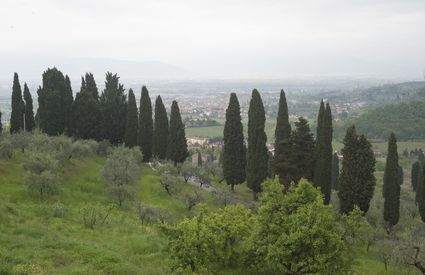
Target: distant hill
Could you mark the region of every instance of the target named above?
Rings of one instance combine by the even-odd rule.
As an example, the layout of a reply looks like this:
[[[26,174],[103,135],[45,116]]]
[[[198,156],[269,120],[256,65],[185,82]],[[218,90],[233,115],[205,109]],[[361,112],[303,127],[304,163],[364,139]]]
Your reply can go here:
[[[402,140],[425,139],[425,101],[415,100],[416,101],[411,101],[388,105],[366,111],[359,117],[350,121],[349,124],[354,124],[359,132],[366,134],[368,138],[379,139],[387,139],[390,132],[393,131],[396,135],[397,139]]]
[[[182,68],[169,64],[157,61],[147,61],[143,62],[130,60],[121,60],[102,58],[68,58],[49,55],[28,55],[30,54],[20,55],[15,54],[9,55],[2,54],[0,58],[2,65],[0,68],[0,81],[4,80],[9,81],[12,77],[15,71],[19,73],[19,77],[27,81],[40,80],[43,72],[49,67],[56,67],[73,79],[79,81],[81,76],[86,72],[92,72],[96,78],[104,78],[105,72],[110,71],[116,73],[126,79],[170,79],[183,78],[189,75],[189,72]]]

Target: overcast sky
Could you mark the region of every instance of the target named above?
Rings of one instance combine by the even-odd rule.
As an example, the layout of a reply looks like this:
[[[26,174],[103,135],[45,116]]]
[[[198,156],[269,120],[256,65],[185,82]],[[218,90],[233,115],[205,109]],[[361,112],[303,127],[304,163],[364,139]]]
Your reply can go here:
[[[382,75],[405,76],[422,79],[425,67],[425,0],[312,0],[308,1],[262,0],[193,1],[131,0],[1,0],[0,17],[0,55],[22,54],[49,55],[67,57],[90,57],[140,61],[158,61],[174,65],[199,75],[210,77],[218,76],[243,77],[278,77],[284,75]]]

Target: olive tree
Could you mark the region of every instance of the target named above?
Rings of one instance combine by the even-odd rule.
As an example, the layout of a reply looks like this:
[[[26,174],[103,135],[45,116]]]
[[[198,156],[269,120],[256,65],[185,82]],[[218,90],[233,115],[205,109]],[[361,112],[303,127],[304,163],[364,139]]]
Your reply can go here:
[[[138,160],[135,158],[135,154],[132,149],[126,148],[124,146],[120,146],[115,148],[108,158],[102,171],[102,174],[108,183],[108,189],[110,194],[116,201],[119,206],[123,205],[124,201],[132,199],[134,196],[134,183],[138,177],[139,173],[139,168],[137,164]]]

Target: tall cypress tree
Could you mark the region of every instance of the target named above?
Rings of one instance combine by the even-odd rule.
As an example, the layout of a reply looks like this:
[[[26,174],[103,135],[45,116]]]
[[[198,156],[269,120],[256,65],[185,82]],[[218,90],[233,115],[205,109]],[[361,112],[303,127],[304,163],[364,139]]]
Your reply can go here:
[[[140,146],[144,156],[144,161],[148,161],[152,157],[153,137],[153,128],[152,109],[151,100],[147,88],[143,85],[142,89],[140,101],[139,127],[138,134],[138,142]]]
[[[223,174],[227,184],[231,186],[231,190],[234,191],[234,185],[240,184],[244,182],[246,177],[246,148],[244,142],[243,128],[241,120],[240,107],[236,93],[231,93],[228,107],[226,110],[226,118],[223,133],[224,144],[222,154],[223,154],[222,159]]]
[[[255,88],[252,93],[248,114],[248,146],[247,153],[246,174],[247,186],[253,191],[254,199],[257,200],[257,195],[261,190],[261,183],[267,178],[268,166],[268,151],[266,145],[267,138],[264,130],[265,126],[265,113],[263,103],[260,94]]]
[[[73,112],[72,125],[73,133],[77,138],[101,140],[101,133],[102,113],[101,113],[97,87],[92,73],[86,73],[82,80],[80,91],[76,95],[75,100],[72,106],[72,114]]]
[[[29,89],[26,83],[24,83],[24,92],[23,94],[25,102],[25,130],[30,132],[34,129],[35,125],[34,115],[33,108],[33,102],[32,97],[30,93]]]
[[[415,197],[415,202],[418,203],[419,203],[420,197],[424,191],[424,190],[421,191],[418,189],[423,188],[425,187],[420,185],[424,182],[424,175],[423,170],[424,165],[420,162],[419,161],[420,167],[420,169],[417,175],[417,187]]]
[[[174,162],[174,166],[175,164],[184,162],[188,155],[187,143],[185,135],[185,130],[184,125],[182,121],[177,101],[173,101],[171,107],[170,120],[169,131],[167,141],[168,142],[167,147],[167,158]]]
[[[10,122],[10,132],[13,133],[20,132],[18,131],[23,130],[24,122],[24,117],[25,107],[24,102],[22,98],[22,93],[21,86],[20,86],[18,74],[15,71],[14,75],[12,91],[12,95],[11,108],[12,108]]]
[[[289,122],[288,108],[285,93],[282,89],[280,95],[279,103],[279,107],[276,124],[275,135],[275,147],[274,162],[273,164],[274,168],[274,172],[279,175],[280,182],[288,187],[291,181],[288,173],[291,168],[292,164],[290,160],[291,144],[290,140],[291,132],[291,126]]]
[[[2,119],[2,114],[0,110],[0,136],[2,134],[3,128],[2,122],[1,117]]]
[[[376,180],[374,176],[375,166],[375,160],[372,148],[370,142],[362,135],[357,134],[354,126],[350,126],[347,130],[344,140],[344,147],[342,150],[343,157],[341,174],[339,180],[339,189],[338,196],[340,200],[340,213],[348,213],[352,211],[356,204],[363,212],[368,212],[370,200],[373,196],[376,183]]]
[[[113,144],[119,144],[124,142],[126,121],[126,96],[124,93],[124,89],[123,85],[119,83],[119,77],[115,74],[108,72],[106,75],[105,88],[100,97],[100,107],[102,115],[102,128],[103,138],[109,140]]]
[[[332,185],[332,139],[333,135],[332,120],[332,116],[331,109],[329,103],[327,103],[326,106],[323,119],[323,146],[321,154],[323,165],[323,171],[321,174],[322,178],[320,184],[321,190],[324,195],[324,203],[329,205],[330,200]]]
[[[42,80],[42,86],[38,90],[38,105],[37,118],[40,129],[49,135],[59,135],[63,133],[67,126],[67,116],[69,116],[68,109],[64,104],[69,101],[69,86],[63,74],[56,68],[49,68],[43,73]]]
[[[418,180],[419,179],[416,193],[416,197],[415,199],[418,206],[420,216],[422,221],[425,222],[425,183],[424,178],[423,176],[425,171],[423,170],[425,166],[421,164],[421,170],[418,176]]]
[[[388,222],[390,226],[396,225],[399,219],[400,197],[399,170],[398,157],[396,139],[394,133],[391,133],[388,143],[388,153],[385,167],[383,191],[384,195],[384,220]]]
[[[332,176],[331,174],[332,189],[337,190],[338,190],[339,186],[339,161],[338,154],[336,153],[333,154],[332,163]]]
[[[129,147],[133,147],[137,145],[138,123],[138,113],[136,101],[135,96],[132,89],[129,89],[128,99],[127,110],[126,124],[125,137],[125,145]]]
[[[291,137],[292,148],[291,153],[291,161],[294,165],[292,170],[290,173],[292,177],[293,181],[298,182],[301,178],[305,178],[311,181],[313,178],[314,166],[315,144],[313,135],[310,130],[308,122],[305,118],[301,117],[295,124],[295,129]]]
[[[153,135],[153,144],[152,148],[154,156],[160,159],[165,159],[166,157],[168,130],[169,127],[167,113],[164,104],[163,104],[161,96],[157,96],[155,103],[155,119]]]
[[[62,99],[63,117],[65,132],[69,135],[73,134],[72,123],[73,125],[72,116],[72,105],[74,100],[73,98],[73,94],[70,80],[67,74],[65,77],[65,85],[64,94]]]
[[[411,183],[413,191],[417,192],[418,182],[418,175],[422,169],[421,164],[419,161],[416,161],[416,162],[412,164],[411,175]]]
[[[197,153],[197,164],[200,168],[202,165],[202,158],[201,153],[199,150]]]
[[[315,186],[320,187],[324,184],[325,179],[324,170],[325,166],[324,153],[325,142],[324,135],[324,125],[325,107],[323,98],[320,103],[320,106],[317,119],[316,139],[315,148],[315,159],[314,174],[314,178],[313,182]]]

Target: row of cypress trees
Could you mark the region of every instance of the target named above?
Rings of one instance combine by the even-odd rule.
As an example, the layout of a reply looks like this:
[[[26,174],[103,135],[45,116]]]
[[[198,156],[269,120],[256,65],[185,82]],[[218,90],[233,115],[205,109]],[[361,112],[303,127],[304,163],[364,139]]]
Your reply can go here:
[[[308,121],[301,116],[296,123],[293,131],[290,123],[285,92],[281,89],[275,134],[275,152],[273,160],[273,174],[277,175],[287,190],[292,182],[297,183],[301,178],[305,178],[313,182],[322,191],[325,203],[328,204],[330,200],[331,188],[338,190],[338,195],[341,201],[341,213],[350,213],[356,204],[362,211],[367,212],[376,182],[374,177],[375,161],[371,145],[364,135],[357,135],[354,126],[348,129],[344,140],[343,157],[341,176],[339,172],[339,161],[337,153],[332,154],[332,115],[330,106],[321,101],[317,122],[316,140],[311,132]],[[261,184],[269,174],[267,165],[269,156],[266,145],[265,124],[265,113],[260,94],[255,88],[252,93],[248,114],[247,149],[245,144],[239,103],[236,94],[232,93],[226,113],[226,119],[224,128],[223,167],[224,178],[233,191],[235,185],[247,182],[247,186],[252,190],[255,198],[261,190]]]
[[[23,99],[17,72],[14,76],[12,96],[11,134],[24,129],[31,131],[35,126],[35,120],[40,130],[50,135],[59,135],[64,134],[84,139],[107,140],[113,144],[119,144],[124,143],[127,147],[140,146],[144,156],[144,161],[148,161],[154,156],[160,159],[169,159],[176,164],[185,160],[188,154],[184,127],[177,102],[172,103],[169,124],[167,113],[161,97],[157,97],[155,104],[155,123],[152,116],[152,105],[147,88],[143,85],[140,100],[140,113],[138,110],[133,90],[129,89],[127,98],[124,87],[120,82],[117,74],[106,73],[105,88],[100,95],[92,73],[87,73],[82,78],[80,91],[76,95],[74,100],[69,77],[55,68],[49,68],[43,73],[41,86],[37,90],[39,106],[36,117],[34,118],[31,95],[26,84],[24,86],[24,97]]]
[[[22,97],[21,85],[20,84],[18,74],[14,72],[14,76],[12,90],[12,103],[11,101],[12,109],[10,123],[10,132],[15,133],[24,130],[28,131],[32,131],[35,126],[35,122],[33,110],[33,103],[31,95],[28,87],[26,83],[24,83],[24,92]]]

